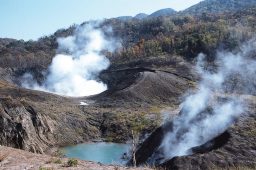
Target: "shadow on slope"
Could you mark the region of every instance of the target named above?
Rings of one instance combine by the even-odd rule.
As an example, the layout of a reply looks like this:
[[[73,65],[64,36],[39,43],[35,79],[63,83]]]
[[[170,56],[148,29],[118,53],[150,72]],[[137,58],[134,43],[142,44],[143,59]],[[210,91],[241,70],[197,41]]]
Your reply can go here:
[[[177,75],[171,73],[143,68],[139,68],[135,69],[128,69],[115,71],[111,71],[105,74],[105,79],[112,80],[108,82],[106,81],[110,88],[102,93],[93,96],[77,98],[83,100],[92,100],[99,104],[108,104],[114,106],[122,105],[126,102],[133,103],[144,103],[156,105],[157,104],[169,104],[173,105],[178,103],[177,99],[181,95],[185,93],[187,89],[194,86],[193,82],[187,79]],[[116,79],[121,80],[119,83]]]
[[[138,166],[141,165],[151,165],[149,166],[157,165],[161,164],[161,167],[171,167],[171,160],[166,162],[168,162],[168,164],[162,163],[165,158],[164,151],[164,147],[161,145],[164,141],[165,135],[169,134],[170,133],[174,133],[174,119],[167,119],[163,125],[157,129],[144,141],[136,152],[135,156],[136,158],[136,163]],[[217,136],[212,136],[212,139],[201,145],[190,149],[186,152],[189,154],[194,154],[199,153],[203,154],[222,147],[229,141],[230,137],[230,132],[226,131],[221,134]],[[178,143],[182,141],[187,132],[190,127],[183,127],[185,126],[179,128],[174,136],[176,138],[176,142],[172,144],[174,145],[172,146],[178,145]],[[191,120],[191,125],[200,122],[201,119],[205,116],[213,114],[212,109],[213,108],[208,107],[199,114],[195,119]],[[132,160],[128,161],[128,165],[132,165]],[[179,114],[180,117],[182,115],[184,111],[182,110]],[[172,150],[169,151],[172,152]]]

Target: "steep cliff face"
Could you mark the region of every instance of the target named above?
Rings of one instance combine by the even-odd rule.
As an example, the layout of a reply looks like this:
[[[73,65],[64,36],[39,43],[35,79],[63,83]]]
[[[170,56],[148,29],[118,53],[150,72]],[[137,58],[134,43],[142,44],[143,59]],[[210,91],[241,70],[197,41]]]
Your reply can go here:
[[[50,147],[59,142],[58,135],[58,123],[50,118],[50,117],[37,111],[31,106],[25,102],[21,102],[8,98],[1,98],[0,101],[1,102],[0,119],[1,124],[0,129],[0,140],[2,145],[18,148],[29,151],[42,153],[48,147]]]
[[[37,112],[28,104],[24,102],[23,103],[6,98],[0,98],[2,108],[1,109],[0,121],[2,126],[0,127],[1,137],[2,144],[6,146],[10,146],[30,151],[43,153],[43,151],[47,146],[51,146],[55,143],[53,138],[56,131],[56,122],[51,120],[50,118]]]
[[[16,100],[11,98],[0,98],[0,145],[8,146],[25,150],[37,153],[44,153],[44,151],[50,147],[64,145],[73,144],[100,138],[101,134],[100,128],[103,121],[103,113],[96,113],[92,114],[87,112],[83,112],[82,107],[76,106],[67,106],[67,108],[63,108],[59,107],[55,108],[53,104],[51,108],[45,104],[43,108],[38,105],[23,101]]]

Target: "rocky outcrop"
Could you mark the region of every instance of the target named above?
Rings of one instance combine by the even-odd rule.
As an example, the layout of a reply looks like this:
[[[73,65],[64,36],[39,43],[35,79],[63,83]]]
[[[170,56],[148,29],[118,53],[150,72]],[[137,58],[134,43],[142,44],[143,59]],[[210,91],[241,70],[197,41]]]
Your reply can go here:
[[[32,82],[29,83],[38,83],[36,84],[41,85],[43,84],[45,80],[47,75],[49,74],[49,70],[45,69],[47,68],[37,67],[33,67],[29,68],[0,68],[0,77],[5,80],[12,83],[17,85],[20,86],[26,81],[28,83],[32,80],[34,81]],[[28,76],[23,76],[26,75]],[[29,84],[28,85],[29,87]]]
[[[256,116],[254,109],[249,109],[251,110],[241,115],[240,115],[238,119],[234,119],[234,125],[222,133],[217,136],[213,136],[212,139],[201,145],[189,149],[187,153],[190,153],[190,155],[181,156],[177,156],[170,159],[171,160],[166,160],[163,152],[162,142],[163,144],[164,136],[168,133],[172,133],[173,129],[173,123],[174,119],[167,120],[164,124],[153,132],[138,148],[136,152],[136,161],[137,165],[141,165],[146,164],[152,165],[153,164],[165,169],[172,169],[176,170],[189,169],[203,169],[226,168],[233,168],[237,167],[244,168],[255,168],[256,164],[256,145],[255,141],[256,137]],[[186,129],[180,129],[176,135],[177,138],[182,138],[182,134],[186,132]],[[208,112],[207,113],[211,114],[211,109],[207,108]],[[196,119],[192,122],[198,121],[200,119]],[[179,116],[183,114],[181,110]],[[131,159],[129,163],[131,166]],[[202,116],[197,117],[201,118]],[[175,143],[172,144],[175,146]]]
[[[20,102],[13,100],[9,98],[0,98],[1,105],[0,116],[0,141],[2,145],[18,148],[29,151],[42,153],[47,148],[52,146],[57,143],[58,139],[56,138],[56,134],[58,134],[57,123],[48,116],[41,113],[37,111],[31,106],[25,102]]]
[[[225,133],[212,140],[215,140],[215,145],[209,147],[209,145],[205,144],[192,149],[194,154],[186,156],[175,157],[160,165],[157,166],[168,169],[180,170],[185,169],[208,169],[221,168],[225,169],[234,168],[248,169],[256,167],[256,130],[256,115],[252,109],[251,112],[243,114],[235,124],[229,129]]]
[[[103,113],[91,113],[83,109],[83,107],[73,106],[54,107],[54,105],[42,105],[45,107],[40,107],[37,105],[29,102],[16,100],[11,98],[0,98],[0,145],[8,146],[38,153],[44,153],[48,148],[56,146],[73,144],[101,138],[101,132],[100,128],[104,120]]]

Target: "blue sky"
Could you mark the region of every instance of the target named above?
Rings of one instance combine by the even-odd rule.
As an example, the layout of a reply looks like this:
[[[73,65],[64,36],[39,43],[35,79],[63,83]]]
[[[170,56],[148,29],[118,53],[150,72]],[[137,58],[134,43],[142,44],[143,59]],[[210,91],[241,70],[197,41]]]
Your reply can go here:
[[[0,0],[0,38],[9,38],[29,40],[29,39],[36,40],[41,36],[53,34],[57,29],[66,28],[73,24],[80,24],[85,21],[106,18],[111,18],[121,16],[134,16],[139,13],[143,13],[150,14],[160,9],[167,8],[172,8],[177,11],[185,9],[200,2],[200,0],[124,0]]]

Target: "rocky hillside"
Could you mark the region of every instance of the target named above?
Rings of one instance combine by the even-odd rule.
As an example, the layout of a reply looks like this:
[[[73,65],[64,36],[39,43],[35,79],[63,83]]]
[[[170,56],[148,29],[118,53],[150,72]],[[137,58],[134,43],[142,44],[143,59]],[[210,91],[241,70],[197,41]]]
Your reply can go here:
[[[92,137],[92,139],[97,137],[98,131],[89,131],[90,126],[86,120],[86,117],[79,117],[84,113],[75,105],[79,104],[76,100],[48,93],[26,89],[20,87],[5,81],[1,79],[0,81],[1,101],[0,99],[1,106],[0,117],[1,125],[0,129],[1,133],[0,141],[1,145],[14,147],[34,152],[41,153],[50,147],[72,143],[76,143],[82,141],[87,140]],[[86,136],[81,136],[85,133],[82,128],[86,130]]]
[[[210,147],[206,144],[196,148],[192,148],[195,154],[187,156],[175,157],[168,161],[160,165],[160,167],[165,167],[168,169],[208,169],[216,167],[225,168],[231,168],[240,167],[241,169],[252,168],[256,168],[256,146],[255,142],[256,138],[256,115],[254,107],[255,103],[252,104],[250,112],[244,113],[234,125],[224,133],[217,138],[214,139],[216,144],[212,147]]]
[[[154,164],[165,169],[200,169],[214,169],[218,167],[223,169],[228,168],[234,169],[240,167],[241,169],[252,168],[256,168],[256,143],[255,145],[256,133],[255,129],[256,127],[256,115],[254,107],[256,101],[249,101],[251,105],[250,110],[239,117],[238,121],[231,127],[224,132],[215,137],[211,140],[204,144],[200,146],[196,147],[190,149],[192,153],[186,156],[177,156],[163,163],[162,164],[163,157],[161,145],[163,141],[165,133],[172,133],[174,125],[173,120],[169,118],[166,122],[149,136],[142,144],[139,148],[136,153],[137,161],[137,165],[150,164],[149,160],[153,158]],[[183,133],[187,132],[184,129],[178,134],[177,138],[182,138]],[[182,112],[181,112],[177,116],[181,116]],[[171,115],[171,117],[176,117],[176,115]]]
[[[189,71],[188,66],[179,63],[180,61],[170,58],[162,58],[162,60],[154,59],[143,62],[138,61],[126,64],[126,69],[122,64],[113,66],[100,74],[99,79],[105,82],[110,89],[98,95],[87,97],[67,97],[40,91],[26,89],[18,86],[22,80],[22,76],[26,71],[33,72],[34,79],[39,82],[44,80],[42,73],[38,69],[33,68],[29,69],[1,69],[1,79],[0,83],[1,105],[0,120],[1,122],[0,133],[1,131],[0,144],[6,146],[10,146],[38,153],[42,153],[50,147],[70,144],[88,141],[99,140],[119,142],[124,142],[130,138],[131,129],[142,136],[152,132],[161,122],[163,118],[160,113],[165,109],[171,110],[176,108],[179,103],[179,96],[183,94],[189,88],[193,88],[194,84],[191,80],[193,76]],[[152,66],[154,60],[155,64],[165,62],[160,66]],[[88,106],[80,105],[80,102],[90,103]],[[184,70],[177,75],[177,70]],[[135,64],[138,67],[131,67]],[[166,68],[176,68],[172,70]]]

